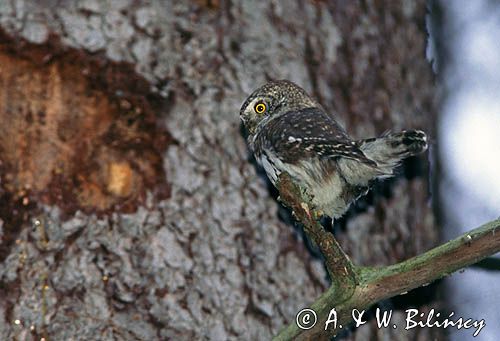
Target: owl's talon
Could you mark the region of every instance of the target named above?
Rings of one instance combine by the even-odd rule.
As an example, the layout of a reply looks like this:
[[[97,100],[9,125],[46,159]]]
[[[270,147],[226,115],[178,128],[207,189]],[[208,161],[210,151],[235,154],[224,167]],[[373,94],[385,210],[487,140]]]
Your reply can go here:
[[[325,213],[321,210],[313,210],[313,216],[315,220],[319,220],[324,214]]]
[[[310,209],[308,204],[303,202],[301,204],[302,209],[303,208],[307,215],[310,220],[318,220],[324,214],[323,211],[314,209],[315,208]]]
[[[311,216],[311,212],[308,205],[306,204],[308,203],[302,202],[301,205],[302,209],[304,210],[307,215],[309,219],[313,219],[312,214]]]

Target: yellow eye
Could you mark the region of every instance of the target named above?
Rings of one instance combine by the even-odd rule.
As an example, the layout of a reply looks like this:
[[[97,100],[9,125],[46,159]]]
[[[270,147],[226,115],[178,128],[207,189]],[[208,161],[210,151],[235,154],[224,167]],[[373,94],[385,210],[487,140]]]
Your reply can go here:
[[[263,103],[259,103],[255,105],[254,109],[257,114],[261,114],[265,112],[266,110],[267,109],[265,104]]]

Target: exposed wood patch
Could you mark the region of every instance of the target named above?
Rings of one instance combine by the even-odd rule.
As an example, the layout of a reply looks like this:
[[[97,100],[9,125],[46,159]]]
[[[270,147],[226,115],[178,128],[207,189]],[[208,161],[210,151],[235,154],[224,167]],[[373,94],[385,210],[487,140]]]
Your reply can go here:
[[[104,57],[65,48],[60,45],[57,38],[51,37],[46,45],[33,45],[19,40],[15,40],[0,31],[0,161],[2,165],[0,174],[1,186],[13,202],[27,203],[36,202],[60,206],[66,214],[79,209],[86,211],[105,212],[109,210],[132,211],[143,201],[148,189],[161,199],[169,196],[169,189],[163,167],[162,156],[171,141],[170,135],[158,125],[157,112],[166,110],[170,100],[151,94],[149,83],[134,72],[130,64],[108,62]]]

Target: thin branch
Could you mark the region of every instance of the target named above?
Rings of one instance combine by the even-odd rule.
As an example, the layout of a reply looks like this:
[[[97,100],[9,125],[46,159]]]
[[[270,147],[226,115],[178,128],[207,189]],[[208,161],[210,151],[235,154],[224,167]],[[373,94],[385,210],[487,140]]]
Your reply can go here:
[[[500,251],[500,219],[492,221],[455,239],[415,257],[391,266],[373,268],[369,267],[361,267],[353,265],[338,244],[332,234],[324,230],[316,220],[314,211],[309,210],[310,204],[309,200],[303,196],[301,191],[290,179],[287,175],[281,176],[278,188],[281,199],[286,205],[292,209],[296,217],[304,226],[305,231],[318,245],[325,258],[328,270],[332,278],[332,287],[318,298],[311,306],[318,316],[318,320],[315,326],[308,330],[301,330],[294,322],[285,328],[276,336],[275,340],[317,340],[328,339],[337,334],[338,330],[330,324],[325,332],[325,324],[332,308],[336,309],[338,321],[337,326],[345,326],[352,322],[352,312],[354,308],[360,311],[369,309],[375,303],[385,299],[405,293],[418,287],[426,285],[455,271],[473,264],[487,257]],[[347,290],[341,294],[338,290]]]
[[[277,186],[280,193],[280,201],[291,209],[296,219],[303,223],[305,232],[314,242],[319,248],[325,259],[326,265],[338,300],[351,296],[358,282],[357,276],[354,270],[354,266],[347,255],[344,252],[332,234],[325,230],[318,221],[313,210],[310,209],[311,205],[307,196],[300,188],[293,183],[289,175],[285,173],[280,176]]]

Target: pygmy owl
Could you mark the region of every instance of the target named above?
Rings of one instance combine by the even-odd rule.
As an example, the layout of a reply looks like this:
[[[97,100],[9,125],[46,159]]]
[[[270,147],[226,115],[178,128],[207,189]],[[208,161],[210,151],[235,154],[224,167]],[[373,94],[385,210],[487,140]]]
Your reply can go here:
[[[257,89],[246,99],[241,108],[240,117],[248,133],[248,143],[257,160],[264,168],[271,182],[275,185],[279,175],[286,171],[312,198],[312,203],[320,213],[335,218],[342,216],[351,204],[361,195],[365,194],[373,180],[392,176],[395,168],[404,158],[424,152],[427,148],[426,134],[419,130],[408,130],[396,133],[387,133],[379,137],[357,140],[352,140],[341,125],[299,86],[289,81],[282,80],[269,82]]]

